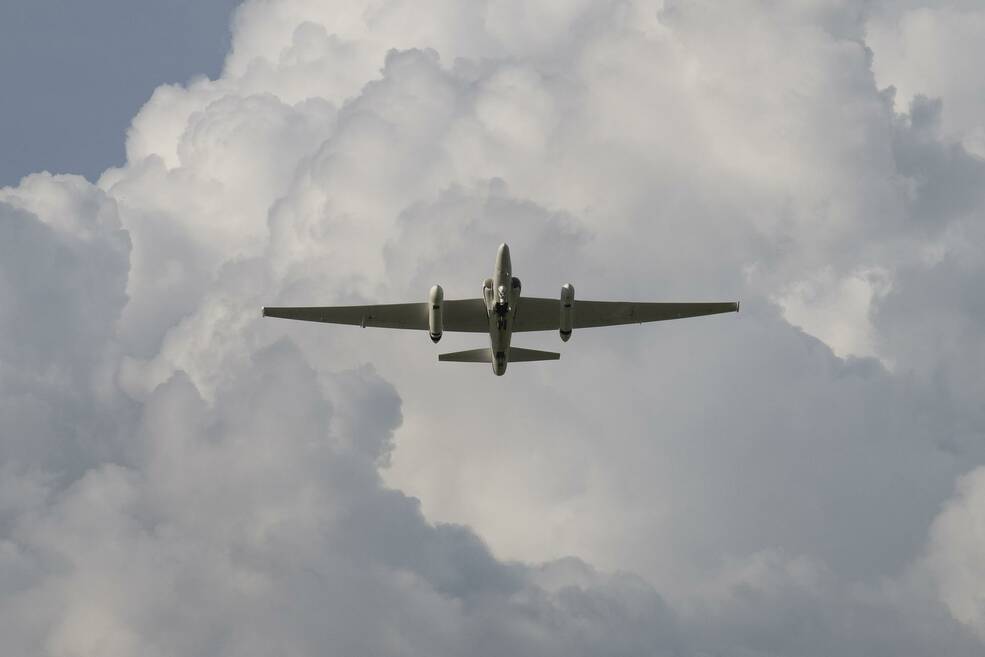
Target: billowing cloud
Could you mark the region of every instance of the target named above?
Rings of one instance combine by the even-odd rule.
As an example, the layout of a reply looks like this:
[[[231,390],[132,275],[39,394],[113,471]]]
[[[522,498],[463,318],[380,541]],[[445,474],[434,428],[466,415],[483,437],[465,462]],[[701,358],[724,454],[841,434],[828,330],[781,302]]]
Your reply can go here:
[[[921,564],[921,570],[928,573],[940,596],[955,618],[973,628],[979,637],[985,637],[985,598],[982,577],[982,560],[985,546],[981,529],[985,520],[985,469],[978,468],[959,480],[957,495],[947,505],[933,525],[926,559]]]
[[[867,28],[867,41],[875,51],[874,70],[881,84],[894,86],[905,102],[919,95],[946,98],[947,102],[943,115],[945,132],[979,157],[985,157],[985,122],[982,118],[985,107],[985,82],[974,64],[983,54],[982,45],[985,34],[985,10],[975,0],[952,0],[929,2],[917,0],[902,2],[877,2]]]
[[[256,1],[236,12],[232,49],[221,78],[159,88],[132,123],[125,166],[107,171],[96,186],[74,177],[33,176],[0,193],[2,408],[0,627],[17,654],[725,654],[980,654],[983,633],[974,575],[975,534],[962,530],[980,514],[977,468],[983,464],[981,282],[985,167],[948,121],[949,88],[923,89],[904,56],[888,74],[869,36],[890,28],[879,6],[869,19],[852,1],[812,0],[767,8],[758,3],[650,2],[325,3],[308,0]],[[743,298],[742,315],[577,333],[558,364],[516,366],[501,380],[482,367],[438,367],[426,337],[259,320],[259,305],[419,300],[436,281],[453,297],[476,295],[500,241],[509,241],[525,293],[552,296],[570,280],[583,298]],[[441,347],[476,346],[475,337],[448,335]],[[558,336],[523,336],[523,346],[555,345]]]

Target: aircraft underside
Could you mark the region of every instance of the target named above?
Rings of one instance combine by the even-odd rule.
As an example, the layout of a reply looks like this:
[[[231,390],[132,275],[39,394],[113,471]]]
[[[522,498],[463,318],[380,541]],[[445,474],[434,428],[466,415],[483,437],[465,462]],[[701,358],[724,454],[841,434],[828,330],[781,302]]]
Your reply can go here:
[[[263,316],[310,321],[386,328],[427,330],[432,341],[438,343],[445,331],[489,334],[490,347],[440,354],[438,360],[444,362],[491,363],[496,375],[505,374],[509,362],[527,362],[560,359],[560,353],[511,347],[513,332],[556,330],[566,343],[575,329],[649,322],[739,311],[739,302],[692,303],[576,301],[573,285],[562,285],[560,298],[550,299],[521,296],[521,281],[513,276],[509,248],[503,243],[498,249],[493,277],[484,280],[481,299],[444,300],[442,287],[438,285],[432,286],[426,303],[416,303],[329,307],[264,307]]]

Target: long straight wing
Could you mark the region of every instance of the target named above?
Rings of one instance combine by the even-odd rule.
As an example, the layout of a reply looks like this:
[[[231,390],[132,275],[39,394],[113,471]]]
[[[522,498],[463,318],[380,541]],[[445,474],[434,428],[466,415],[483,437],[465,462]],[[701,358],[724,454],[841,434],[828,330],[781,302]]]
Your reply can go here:
[[[428,303],[407,303],[357,306],[309,307],[263,307],[263,316],[308,321],[394,329],[428,330]],[[443,330],[453,332],[488,332],[488,321],[484,302],[480,299],[452,300],[443,302]]]
[[[648,303],[575,300],[573,310],[573,329],[650,322],[739,311],[737,302],[712,303]],[[514,332],[549,330],[558,330],[560,325],[560,300],[556,299],[521,297],[518,303]]]

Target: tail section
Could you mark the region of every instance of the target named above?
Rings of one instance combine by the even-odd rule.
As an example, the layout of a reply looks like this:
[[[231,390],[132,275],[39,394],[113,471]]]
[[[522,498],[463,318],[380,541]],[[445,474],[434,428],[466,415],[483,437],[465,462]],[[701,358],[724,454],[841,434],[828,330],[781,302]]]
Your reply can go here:
[[[511,347],[509,354],[509,362],[525,362],[551,360],[559,360],[560,354],[556,352],[551,352]]]
[[[490,363],[493,361],[492,350],[487,347],[482,349],[478,349],[440,354],[438,357],[438,361],[455,362],[484,363]]]
[[[493,362],[492,350],[488,348],[470,350],[440,354],[439,361],[450,362],[489,363]],[[557,360],[561,357],[559,353],[511,347],[508,362],[527,362],[549,360]]]

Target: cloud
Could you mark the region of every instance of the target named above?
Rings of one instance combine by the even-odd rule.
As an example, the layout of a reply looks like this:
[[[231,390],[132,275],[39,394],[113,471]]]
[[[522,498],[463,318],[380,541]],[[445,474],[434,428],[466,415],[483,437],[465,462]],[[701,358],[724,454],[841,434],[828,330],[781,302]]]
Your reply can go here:
[[[881,84],[895,86],[905,104],[920,95],[947,98],[943,119],[946,133],[961,141],[965,148],[980,157],[985,157],[985,125],[981,121],[985,84],[972,64],[977,58],[985,29],[985,13],[977,3],[958,0],[936,2],[875,3],[873,19],[869,22],[866,38],[876,53],[873,66]]]
[[[4,307],[0,319],[0,403],[3,407],[4,467],[50,470],[49,475],[78,473],[115,453],[132,407],[112,383],[120,357],[113,327],[127,301],[125,290],[129,267],[130,237],[121,225],[115,201],[80,177],[39,174],[26,177],[17,189],[0,189],[0,301]]]
[[[252,377],[220,387],[214,404],[207,404],[186,376],[178,375],[156,389],[144,404],[139,425],[130,437],[130,463],[95,466],[62,491],[47,490],[48,504],[16,517],[3,555],[8,588],[2,616],[9,647],[19,655],[45,650],[54,654],[270,654],[289,648],[304,655],[330,650],[414,654],[493,654],[509,646],[528,654],[592,654],[602,648],[675,654],[679,642],[672,614],[653,590],[633,579],[602,576],[583,565],[532,567],[497,562],[479,538],[462,526],[428,524],[415,500],[381,486],[376,466],[399,422],[399,399],[389,385],[367,370],[332,375],[328,386],[346,406],[337,413],[315,374],[292,343],[282,340],[254,355]],[[374,399],[372,415],[351,402],[352,392]]]
[[[985,499],[983,483],[985,479],[985,470],[978,468],[959,480],[957,493],[934,522],[927,555],[923,564],[937,587],[941,598],[955,617],[972,628],[980,637],[985,636],[985,619],[983,615],[981,570],[982,548],[982,538],[980,529],[985,511]]]
[[[975,541],[959,529],[975,514],[976,474],[982,455],[980,307],[982,164],[945,126],[947,101],[916,95],[907,105],[883,85],[868,39],[872,26],[853,3],[817,0],[766,10],[757,2],[583,3],[367,3],[352,7],[299,0],[245,3],[234,18],[233,46],[221,78],[159,88],[131,124],[126,165],[106,171],[96,186],[78,178],[37,175],[0,192],[3,462],[0,466],[0,628],[16,654],[568,654],[979,654],[981,632],[969,562]],[[449,296],[475,296],[500,241],[510,241],[525,293],[552,297],[569,280],[584,298],[743,298],[742,315],[577,333],[558,363],[513,368],[504,380],[484,368],[438,367],[423,336],[259,320],[259,305],[420,300],[439,281]],[[522,335],[522,346],[554,345],[558,336]],[[447,336],[448,348],[475,346],[475,336]]]

